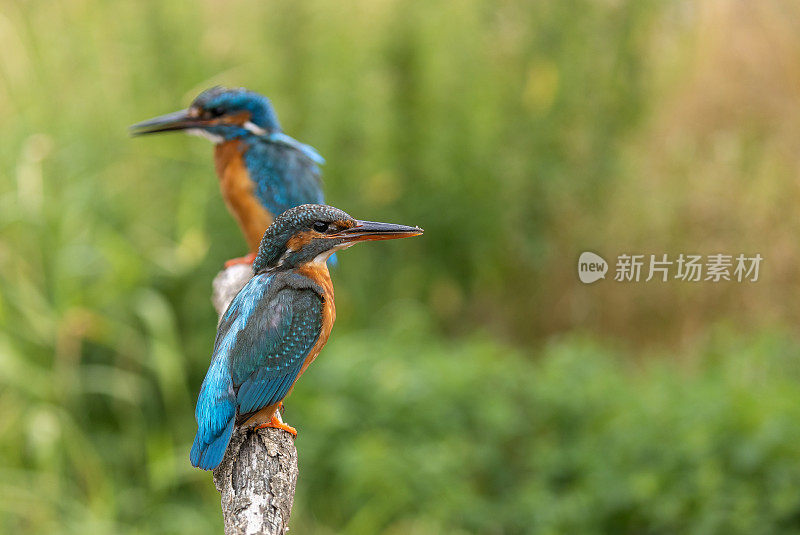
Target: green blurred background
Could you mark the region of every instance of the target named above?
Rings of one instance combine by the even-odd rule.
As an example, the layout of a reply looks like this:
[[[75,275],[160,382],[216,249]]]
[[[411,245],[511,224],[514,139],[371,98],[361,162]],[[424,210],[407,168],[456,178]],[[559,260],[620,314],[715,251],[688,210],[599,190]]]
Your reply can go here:
[[[339,318],[329,345],[287,402],[286,419],[297,427],[301,471],[292,520],[292,533],[347,534],[526,533],[735,534],[800,533],[800,285],[797,273],[800,226],[800,6],[795,2],[555,0],[544,2],[510,0],[202,1],[0,1],[0,531],[6,533],[220,533],[222,517],[210,474],[190,468],[187,453],[195,430],[193,410],[216,330],[209,283],[225,259],[243,254],[246,246],[220,198],[208,142],[180,135],[131,140],[126,125],[187,105],[200,90],[216,84],[247,87],[271,96],[286,131],[324,154],[327,200],[361,218],[418,224],[427,230],[424,238],[358,247],[342,254],[334,278]],[[765,260],[757,283],[579,283],[575,271],[577,256],[588,249],[612,259],[621,253],[760,253]]]

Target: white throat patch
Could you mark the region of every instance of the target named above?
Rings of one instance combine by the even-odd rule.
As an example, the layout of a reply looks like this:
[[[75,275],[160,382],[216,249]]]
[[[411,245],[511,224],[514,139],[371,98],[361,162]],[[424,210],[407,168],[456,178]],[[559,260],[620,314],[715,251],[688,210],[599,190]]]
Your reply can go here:
[[[203,129],[197,128],[187,129],[186,131],[188,134],[206,138],[215,144],[223,143],[224,137],[213,134]]]
[[[320,254],[314,258],[311,264],[320,265],[326,265],[328,260],[331,255],[339,251],[347,248],[355,244],[355,242],[345,242],[331,249]]]

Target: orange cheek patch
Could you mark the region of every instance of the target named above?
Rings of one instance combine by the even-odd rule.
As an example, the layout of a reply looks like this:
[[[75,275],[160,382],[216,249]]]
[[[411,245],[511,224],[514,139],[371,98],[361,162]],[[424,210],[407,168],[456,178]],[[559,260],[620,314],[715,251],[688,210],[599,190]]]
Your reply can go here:
[[[214,125],[219,125],[232,124],[240,126],[244,125],[250,118],[251,114],[247,111],[243,111],[234,115],[230,115],[213,120],[208,123]]]
[[[314,235],[310,232],[306,231],[297,234],[291,238],[287,242],[287,248],[291,250],[296,251],[300,250],[314,239]]]
[[[251,114],[246,111],[239,113],[235,115],[229,116],[229,122],[239,125],[243,125],[250,120]]]

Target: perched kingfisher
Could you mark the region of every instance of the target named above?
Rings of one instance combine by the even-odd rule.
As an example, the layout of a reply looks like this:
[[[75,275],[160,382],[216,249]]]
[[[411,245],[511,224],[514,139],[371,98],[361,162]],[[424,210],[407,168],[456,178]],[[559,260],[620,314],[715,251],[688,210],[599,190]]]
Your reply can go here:
[[[277,427],[296,435],[295,429],[283,423],[275,413],[297,380],[318,355],[328,339],[336,316],[333,288],[327,265],[328,256],[360,241],[393,239],[420,235],[424,231],[417,227],[357,220],[341,210],[327,205],[307,204],[290,209],[278,216],[265,232],[253,265],[254,275],[231,302],[219,325],[210,366],[200,391],[195,413],[198,429],[190,454],[192,465],[207,470],[216,468],[222,460],[235,425],[259,428]]]
[[[252,262],[263,233],[277,215],[292,207],[308,203],[324,204],[319,167],[324,161],[315,149],[284,134],[269,99],[262,95],[242,88],[234,89],[215,87],[202,92],[187,109],[162,116],[131,126],[133,136],[181,130],[206,137],[215,144],[215,165],[223,197],[229,210],[237,221],[250,248],[250,255],[229,261],[226,265],[243,262]]]

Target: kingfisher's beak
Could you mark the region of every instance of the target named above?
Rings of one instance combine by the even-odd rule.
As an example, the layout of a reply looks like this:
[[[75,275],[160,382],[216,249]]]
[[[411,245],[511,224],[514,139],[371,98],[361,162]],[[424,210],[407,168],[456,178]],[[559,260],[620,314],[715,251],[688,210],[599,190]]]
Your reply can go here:
[[[206,122],[191,116],[188,109],[186,109],[164,115],[132,125],[129,128],[131,135],[136,136],[171,131],[175,131],[202,127]]]
[[[354,227],[349,228],[331,236],[341,238],[348,242],[380,240],[394,239],[417,236],[423,234],[423,228],[394,224],[359,220]]]

